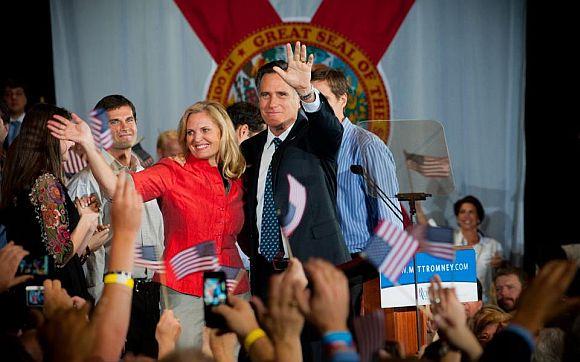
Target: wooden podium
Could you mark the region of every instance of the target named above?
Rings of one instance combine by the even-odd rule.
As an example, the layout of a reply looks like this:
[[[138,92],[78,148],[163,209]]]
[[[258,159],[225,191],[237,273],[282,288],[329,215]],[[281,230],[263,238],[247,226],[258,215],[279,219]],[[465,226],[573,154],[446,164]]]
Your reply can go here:
[[[416,311],[416,307],[403,307],[399,308],[387,308],[383,309],[385,316],[385,335],[387,340],[397,341],[401,348],[401,353],[405,356],[410,356],[418,354]],[[362,303],[363,315],[381,308],[379,278],[375,278],[363,283],[363,290]],[[419,312],[421,328],[421,340],[423,345],[426,344],[427,332],[426,319],[422,313]]]
[[[386,339],[399,342],[403,354],[410,356],[417,354],[418,350],[416,311],[416,307],[412,306],[411,307],[389,308],[382,309],[385,315],[385,323]],[[363,313],[366,314],[381,308],[379,278],[375,276],[366,280],[363,285],[362,304]],[[419,312],[421,336],[421,344],[425,345],[431,342],[427,338],[427,319],[426,314]],[[456,251],[474,249],[470,246],[453,246]],[[473,268],[475,268],[475,260],[473,260]],[[353,270],[360,272],[361,268]],[[365,275],[371,274],[367,271]]]

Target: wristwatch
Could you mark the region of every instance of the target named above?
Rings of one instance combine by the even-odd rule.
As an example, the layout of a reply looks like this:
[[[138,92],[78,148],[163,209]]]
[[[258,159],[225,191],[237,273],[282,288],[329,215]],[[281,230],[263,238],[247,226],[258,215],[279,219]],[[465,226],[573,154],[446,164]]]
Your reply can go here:
[[[313,95],[315,91],[314,92],[314,88],[311,84],[310,87],[310,89],[308,93],[304,95],[299,95],[300,100],[305,101],[306,101]]]

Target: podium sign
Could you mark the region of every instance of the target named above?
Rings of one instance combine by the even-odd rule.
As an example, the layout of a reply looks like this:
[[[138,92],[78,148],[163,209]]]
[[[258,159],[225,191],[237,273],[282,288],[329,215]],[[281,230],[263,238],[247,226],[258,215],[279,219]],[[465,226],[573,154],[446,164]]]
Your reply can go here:
[[[458,249],[455,254],[455,260],[451,261],[434,257],[425,253],[417,253],[415,259],[416,263],[410,262],[405,268],[396,285],[381,275],[380,280],[381,308],[416,306],[414,281],[415,271],[417,274],[417,285],[418,305],[430,305],[428,290],[430,278],[436,274],[440,276],[444,287],[455,287],[460,302],[477,301],[477,281],[475,251],[471,249]]]

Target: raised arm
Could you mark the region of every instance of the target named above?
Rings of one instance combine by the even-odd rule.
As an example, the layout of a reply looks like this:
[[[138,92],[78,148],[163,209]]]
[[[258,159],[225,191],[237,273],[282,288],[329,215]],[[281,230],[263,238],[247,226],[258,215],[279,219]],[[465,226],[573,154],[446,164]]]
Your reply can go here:
[[[134,251],[134,241],[140,226],[143,201],[122,172],[118,180],[112,208],[112,226],[115,231],[111,244],[111,255],[108,267],[109,272],[105,277],[105,285],[102,297],[97,305],[92,322],[95,324],[96,334],[94,349],[92,355],[106,361],[119,359],[122,351],[129,324],[130,317],[133,282],[131,278],[125,279],[123,275],[130,275],[133,269]]]
[[[341,143],[343,130],[341,125],[334,112],[324,97],[311,84],[311,74],[314,58],[313,54],[307,55],[307,46],[297,41],[293,52],[289,42],[286,46],[286,52],[288,67],[285,71],[278,67],[273,68],[276,73],[298,93],[308,118],[310,127],[309,134],[312,146],[321,157],[335,159]]]
[[[80,147],[85,154],[90,167],[93,174],[99,184],[101,189],[107,197],[112,197],[115,191],[116,180],[116,176],[108,165],[95,145],[89,125],[79,117],[73,113],[72,117],[72,121],[58,115],[54,115],[52,120],[48,120],[48,128],[53,136],[61,140],[67,140],[75,142],[77,148]]]
[[[312,90],[313,88],[310,82],[314,57],[313,53],[307,56],[307,50],[306,46],[296,41],[294,53],[290,43],[286,43],[286,53],[288,66],[287,70],[284,70],[279,67],[273,67],[273,70],[289,85],[296,90],[302,101],[308,103],[313,103],[316,99],[313,94]]]

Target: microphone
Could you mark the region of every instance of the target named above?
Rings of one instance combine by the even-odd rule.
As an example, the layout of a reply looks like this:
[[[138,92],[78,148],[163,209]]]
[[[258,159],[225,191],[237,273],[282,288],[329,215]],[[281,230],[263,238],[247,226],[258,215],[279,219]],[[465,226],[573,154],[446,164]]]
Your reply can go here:
[[[369,183],[372,188],[376,190],[379,197],[387,206],[398,219],[403,223],[403,219],[399,210],[395,204],[376,183],[370,176],[366,171],[363,166],[354,164],[350,166],[350,171],[354,174],[361,175],[366,182]]]

